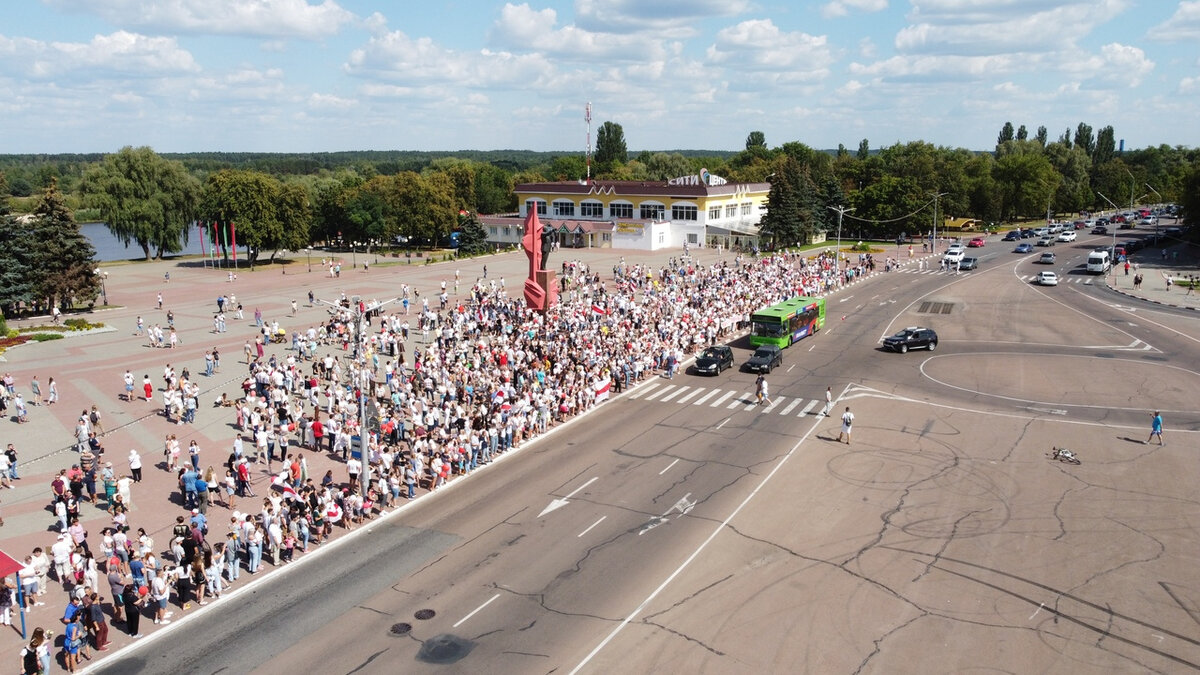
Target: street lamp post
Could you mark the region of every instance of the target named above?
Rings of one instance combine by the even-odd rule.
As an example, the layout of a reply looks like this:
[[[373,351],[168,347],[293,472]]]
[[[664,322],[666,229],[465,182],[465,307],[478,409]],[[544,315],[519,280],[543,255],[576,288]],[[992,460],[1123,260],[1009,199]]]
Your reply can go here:
[[[1116,254],[1116,234],[1117,228],[1114,224],[1112,235],[1112,241],[1111,254],[1114,258]],[[1115,211],[1119,211],[1119,207],[1105,196],[1097,191],[1097,194],[1113,207]],[[1112,259],[1114,274],[1115,277],[1116,260]]]
[[[945,192],[935,193],[933,196],[934,200],[933,229],[933,235],[931,245],[932,251],[936,256],[937,250],[936,251],[937,238],[938,208],[938,201],[940,197],[949,194]]]
[[[1157,214],[1155,214],[1155,239],[1157,244],[1159,238],[1159,218]],[[1149,189],[1159,198],[1160,204],[1164,201],[1162,196],[1160,193],[1147,183],[1144,185]]]
[[[306,259],[308,267],[308,273],[311,273],[311,259],[312,247],[309,245],[306,249]]]
[[[853,212],[855,208],[850,208],[848,209],[843,206],[834,207],[829,205],[829,209],[834,211],[838,214],[837,247],[835,251],[835,262],[840,273],[840,265],[841,253],[840,249],[841,239],[841,233],[844,214],[848,212]]]

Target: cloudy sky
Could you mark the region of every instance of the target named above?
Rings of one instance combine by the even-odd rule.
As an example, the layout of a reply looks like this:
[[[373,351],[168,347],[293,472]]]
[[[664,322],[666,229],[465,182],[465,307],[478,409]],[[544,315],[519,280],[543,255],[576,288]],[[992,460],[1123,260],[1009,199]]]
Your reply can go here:
[[[1128,147],[1200,144],[1200,0],[532,0],[518,3],[480,0],[5,0],[0,5],[0,153],[113,151],[124,145],[149,145],[162,152],[503,149],[570,150],[585,146],[584,106],[591,101],[594,128],[606,120],[621,123],[630,149],[740,149],[749,131],[762,130],[771,146],[797,140],[817,148],[856,147],[864,136],[875,147],[913,140],[978,149],[990,149],[1003,122],[1049,127],[1052,138],[1083,120],[1097,128],[1111,123]]]

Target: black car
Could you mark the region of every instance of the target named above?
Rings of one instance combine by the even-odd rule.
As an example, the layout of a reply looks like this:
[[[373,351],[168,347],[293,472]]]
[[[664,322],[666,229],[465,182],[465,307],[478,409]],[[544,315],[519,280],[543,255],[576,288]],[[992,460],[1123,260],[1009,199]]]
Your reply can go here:
[[[717,345],[706,348],[696,359],[694,365],[694,371],[698,374],[707,374],[718,375],[722,370],[732,367],[734,363],[733,350],[727,345]]]
[[[775,345],[762,345],[757,348],[752,356],[746,361],[745,366],[746,370],[753,372],[762,372],[769,373],[777,366],[782,365],[782,349]]]
[[[935,330],[919,327],[910,327],[883,339],[883,349],[904,353],[910,349],[925,348],[931,351],[935,350],[938,342],[938,338]]]
[[[1091,234],[1099,235],[1103,235],[1108,234],[1108,228],[1103,225],[1098,225],[1091,230]]]
[[[1019,230],[1012,230],[1007,232],[1001,241],[1016,241],[1021,239],[1021,234]]]

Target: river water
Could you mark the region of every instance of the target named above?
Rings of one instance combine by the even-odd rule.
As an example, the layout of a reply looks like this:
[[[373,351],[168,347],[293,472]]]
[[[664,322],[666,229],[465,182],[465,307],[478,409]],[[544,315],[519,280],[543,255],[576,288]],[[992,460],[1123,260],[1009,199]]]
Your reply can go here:
[[[133,259],[142,260],[144,256],[142,249],[133,242],[127,248],[110,232],[105,223],[84,223],[80,225],[83,235],[88,238],[96,249],[96,260],[102,262],[115,261]],[[198,231],[193,228],[189,232],[189,239],[180,255],[202,254]],[[205,246],[206,252],[208,247],[207,242]],[[154,254],[153,247],[150,253]]]

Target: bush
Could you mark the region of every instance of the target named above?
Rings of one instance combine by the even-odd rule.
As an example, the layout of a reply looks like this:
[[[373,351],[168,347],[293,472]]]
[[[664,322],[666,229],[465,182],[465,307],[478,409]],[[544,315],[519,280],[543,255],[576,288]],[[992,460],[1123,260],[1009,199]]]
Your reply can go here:
[[[8,331],[6,320],[2,314],[0,314],[0,335],[7,335]]]
[[[859,242],[850,248],[852,251],[861,252],[870,252],[871,248],[870,244],[863,242]]]
[[[72,330],[83,330],[88,327],[88,323],[85,319],[79,318],[71,318],[64,321],[65,326]]]
[[[30,336],[32,341],[38,342],[42,342],[61,339],[65,339],[63,333],[36,333]]]

